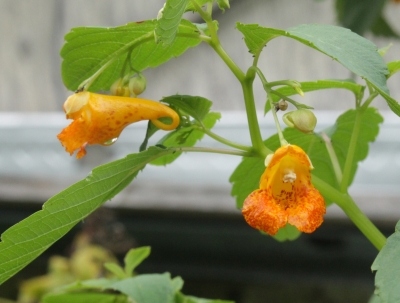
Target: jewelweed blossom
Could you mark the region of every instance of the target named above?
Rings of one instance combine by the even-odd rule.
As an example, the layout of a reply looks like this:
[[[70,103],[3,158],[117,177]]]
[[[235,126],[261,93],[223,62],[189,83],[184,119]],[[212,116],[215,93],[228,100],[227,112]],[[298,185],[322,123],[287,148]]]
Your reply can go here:
[[[304,151],[299,147],[295,145],[286,145],[281,147],[274,153],[272,157],[267,157],[266,162],[266,169],[261,178],[260,183],[260,188],[254,191],[245,199],[242,212],[247,223],[252,227],[256,229],[261,230],[271,235],[275,235],[280,228],[284,227],[288,223],[296,227],[300,232],[311,233],[322,224],[326,208],[324,200],[322,196],[316,188],[312,185],[310,170],[313,169],[310,159]]]
[[[179,115],[169,107],[158,102],[143,99],[126,97],[105,95],[86,92],[78,92],[68,98],[65,102],[63,108],[66,114],[66,118],[75,120],[68,127],[64,128],[57,137],[68,152],[72,155],[75,150],[79,149],[76,158],[82,158],[86,153],[85,146],[94,144],[109,145],[115,142],[124,128],[129,124],[143,120],[151,120],[154,125],[163,130],[172,130],[178,127],[180,120]],[[169,117],[173,120],[171,124],[166,124],[158,120],[163,117]]]

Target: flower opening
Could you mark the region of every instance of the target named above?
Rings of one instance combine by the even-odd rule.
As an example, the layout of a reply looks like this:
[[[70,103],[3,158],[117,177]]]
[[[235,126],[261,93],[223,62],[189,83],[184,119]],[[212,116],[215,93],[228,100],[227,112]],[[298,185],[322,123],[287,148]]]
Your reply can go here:
[[[94,144],[109,145],[115,142],[124,128],[129,124],[143,120],[150,120],[159,128],[165,130],[172,130],[178,127],[180,121],[179,116],[176,112],[167,106],[157,102],[144,99],[104,95],[87,92],[78,92],[68,98],[63,106],[67,119],[74,119],[72,123],[61,131],[61,133],[57,136],[61,143],[71,155],[79,148],[76,158],[82,158],[86,153],[85,146]],[[173,120],[171,124],[166,124],[158,120],[163,117],[169,117]]]
[[[310,170],[313,169],[311,162],[307,155],[300,147],[293,145],[286,145],[278,149],[271,158],[260,180],[260,188],[252,192],[246,199],[243,206],[242,212],[247,223],[254,228],[265,232],[271,235],[275,235],[279,229],[283,227],[288,223],[296,227],[300,232],[311,233],[322,224],[324,215],[326,211],[324,199],[317,189],[312,185]]]

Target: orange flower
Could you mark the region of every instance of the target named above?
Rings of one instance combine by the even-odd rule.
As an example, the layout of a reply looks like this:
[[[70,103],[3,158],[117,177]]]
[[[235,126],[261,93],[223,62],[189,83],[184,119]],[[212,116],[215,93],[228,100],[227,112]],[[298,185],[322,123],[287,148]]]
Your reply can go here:
[[[61,143],[71,155],[78,149],[77,158],[83,157],[86,153],[85,146],[93,144],[111,145],[117,139],[124,128],[128,125],[135,122],[143,120],[151,120],[154,125],[163,130],[173,130],[178,126],[180,120],[178,114],[170,108],[158,102],[143,99],[115,96],[104,95],[87,92],[79,92],[69,97],[66,101],[63,106],[67,119],[75,120],[57,136]],[[163,117],[168,117],[172,118],[172,124],[165,124],[158,120]]]
[[[300,232],[311,233],[322,224],[324,215],[326,211],[324,199],[311,183],[311,177],[310,170],[313,169],[311,162],[307,155],[300,147],[293,145],[286,145],[278,149],[271,157],[267,157],[267,167],[260,180],[260,188],[252,192],[246,199],[243,206],[242,212],[247,223],[254,228],[265,232],[271,235],[275,235],[279,229],[283,227],[288,223],[295,226]]]

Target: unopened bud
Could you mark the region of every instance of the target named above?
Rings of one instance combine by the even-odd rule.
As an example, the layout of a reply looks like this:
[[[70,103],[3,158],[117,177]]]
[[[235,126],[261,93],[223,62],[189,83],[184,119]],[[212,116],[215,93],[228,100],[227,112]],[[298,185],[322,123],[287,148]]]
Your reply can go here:
[[[129,80],[129,91],[132,96],[135,97],[139,95],[145,91],[147,83],[146,78],[142,76],[138,76],[140,77],[134,77]]]
[[[123,83],[125,82],[123,78],[119,78],[112,84],[110,88],[110,92],[112,95],[119,96],[129,96],[129,90],[127,84]]]
[[[230,7],[230,5],[229,0],[217,0],[217,3],[219,7],[222,11],[223,12],[226,10],[224,9],[229,9]]]
[[[317,119],[313,112],[307,109],[298,109],[298,110],[286,113],[282,118],[284,122],[288,127],[295,128],[299,130],[304,133],[311,133],[313,132],[317,122]]]
[[[288,107],[288,103],[284,100],[280,100],[275,106],[276,111],[281,110],[281,111],[285,111]]]

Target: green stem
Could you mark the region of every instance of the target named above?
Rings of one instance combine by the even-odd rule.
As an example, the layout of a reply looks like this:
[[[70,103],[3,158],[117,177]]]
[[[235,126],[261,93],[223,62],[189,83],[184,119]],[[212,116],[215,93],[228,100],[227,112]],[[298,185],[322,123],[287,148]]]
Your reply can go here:
[[[322,131],[321,135],[325,143],[334,171],[338,184],[341,184],[343,176],[339,162],[335,151],[332,145],[331,139],[323,132]]]
[[[295,106],[298,109],[314,109],[313,107],[309,106],[306,105],[298,102],[294,100],[287,96],[286,96],[275,90],[271,90],[271,92],[279,97]]]
[[[353,129],[348,149],[345,163],[344,165],[342,182],[340,184],[340,190],[342,193],[346,193],[349,185],[350,183],[351,172],[353,164],[355,153],[357,147],[357,143],[359,135],[361,128],[361,124],[363,113],[360,109],[359,107],[356,111],[356,115]]]
[[[254,69],[250,68],[247,73],[244,81],[242,83],[241,81],[244,98],[247,117],[252,145],[259,155],[265,158],[265,157],[272,152],[264,145],[261,134],[258,121],[254,99],[253,84],[255,77],[255,73]]]
[[[250,152],[241,151],[225,149],[214,148],[202,147],[170,147],[172,148],[168,148],[168,150],[172,150],[175,152],[193,152],[214,153],[219,154],[234,155],[244,157],[250,157],[254,156],[254,154]]]
[[[193,124],[193,128],[197,129],[203,132],[209,136],[210,137],[221,143],[234,148],[248,152],[252,152],[253,151],[252,147],[239,144],[240,143],[233,142],[222,137],[205,128],[206,127],[202,127],[194,125]]]
[[[360,209],[354,201],[348,194],[340,192],[322,180],[317,177],[313,175],[312,179],[313,183],[318,190],[327,198],[335,202],[346,214],[366,237],[378,250],[382,249],[386,242],[386,238]]]
[[[277,114],[273,104],[272,96],[271,96],[270,92],[267,93],[268,96],[268,100],[270,104],[272,110],[271,111],[273,115],[275,123],[279,138],[280,142],[280,145],[283,146],[288,145],[288,143],[284,137],[283,134]]]
[[[221,44],[217,34],[217,30],[209,13],[203,11],[195,1],[191,0],[192,3],[197,11],[207,24],[210,33],[211,41],[207,42],[215,51],[225,63],[239,81],[242,87],[246,110],[250,135],[253,147],[257,154],[265,158],[271,151],[265,147],[261,136],[254,99],[253,84],[255,77],[255,72],[250,69],[246,75],[243,72],[225,51]]]
[[[376,91],[372,93],[365,101],[361,107],[362,112],[363,111],[367,109],[372,101],[380,94]]]

